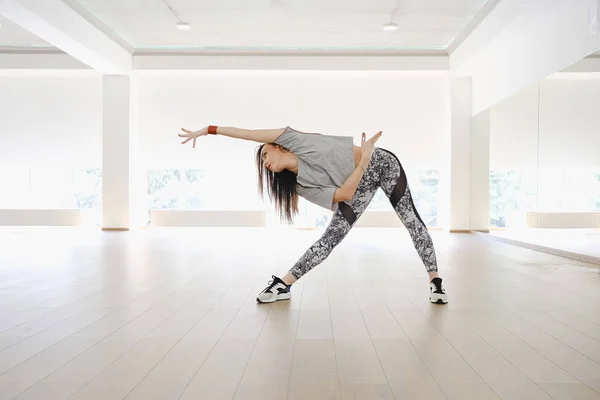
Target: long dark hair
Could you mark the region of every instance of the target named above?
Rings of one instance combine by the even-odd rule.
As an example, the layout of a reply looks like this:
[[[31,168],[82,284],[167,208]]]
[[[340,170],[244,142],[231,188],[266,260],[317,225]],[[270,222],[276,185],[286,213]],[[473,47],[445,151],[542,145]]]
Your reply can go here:
[[[266,191],[270,200],[275,203],[275,209],[279,216],[280,220],[291,223],[293,220],[294,216],[298,214],[298,195],[296,190],[297,180],[296,174],[286,169],[280,172],[273,172],[265,167],[261,155],[263,149],[266,144],[261,144],[256,151],[256,161],[258,176],[258,189],[261,196],[264,200],[264,192]],[[287,149],[277,144],[271,144],[285,150]]]

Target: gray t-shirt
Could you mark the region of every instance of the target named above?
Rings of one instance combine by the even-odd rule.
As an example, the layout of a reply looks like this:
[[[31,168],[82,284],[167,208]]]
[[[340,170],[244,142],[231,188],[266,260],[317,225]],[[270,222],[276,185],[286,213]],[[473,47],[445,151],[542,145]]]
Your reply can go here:
[[[306,133],[297,131],[289,127],[274,141],[289,150],[298,157],[297,191],[299,195],[312,202],[329,210],[333,208],[333,197],[336,190],[342,186],[355,169],[354,161],[353,138],[348,136],[341,136],[323,135],[315,133]]]

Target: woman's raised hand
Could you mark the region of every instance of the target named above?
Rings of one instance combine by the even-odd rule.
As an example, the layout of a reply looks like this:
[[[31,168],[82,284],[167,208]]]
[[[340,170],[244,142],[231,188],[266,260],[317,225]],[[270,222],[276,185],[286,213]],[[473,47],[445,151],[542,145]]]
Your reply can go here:
[[[181,130],[186,133],[180,134],[182,133],[178,134],[179,137],[186,138],[181,144],[185,144],[191,140],[193,141],[193,148],[195,148],[196,142],[197,137],[208,135],[208,127],[205,127],[201,129],[196,131],[192,131],[184,128],[181,128]]]
[[[363,162],[368,165],[375,148],[375,144],[382,134],[382,131],[380,131],[372,137],[366,141],[366,135],[363,131],[362,136],[361,146],[362,152],[362,157],[361,166]]]

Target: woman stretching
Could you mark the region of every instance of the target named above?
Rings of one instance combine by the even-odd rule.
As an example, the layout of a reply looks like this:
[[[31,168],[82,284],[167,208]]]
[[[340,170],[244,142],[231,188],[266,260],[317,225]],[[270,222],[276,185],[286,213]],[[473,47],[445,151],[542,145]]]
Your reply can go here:
[[[257,297],[257,302],[266,303],[290,299],[292,284],[325,260],[346,235],[367,207],[379,187],[384,191],[396,213],[410,233],[414,245],[429,275],[431,302],[445,304],[448,299],[439,276],[433,242],[424,223],[415,208],[402,165],[392,152],[374,147],[382,132],[367,140],[363,132],[361,147],[354,146],[352,137],[345,137],[300,132],[288,127],[280,129],[253,130],[211,126],[195,131],[182,129],[183,144],[192,141],[195,148],[197,138],[206,135],[220,135],[262,143],[256,153],[260,194],[266,190],[281,219],[291,222],[298,211],[298,196],[334,212],[331,222],[320,239],[311,246],[282,279],[274,275],[268,285]]]

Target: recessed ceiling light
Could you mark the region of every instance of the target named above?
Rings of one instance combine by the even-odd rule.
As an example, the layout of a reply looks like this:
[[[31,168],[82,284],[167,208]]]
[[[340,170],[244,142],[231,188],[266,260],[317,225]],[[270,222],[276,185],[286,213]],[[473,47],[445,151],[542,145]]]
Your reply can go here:
[[[388,31],[395,31],[398,29],[398,25],[394,23],[388,23],[383,25],[383,30]]]
[[[176,26],[179,30],[186,31],[191,30],[191,26],[187,23],[183,22],[178,22]]]

